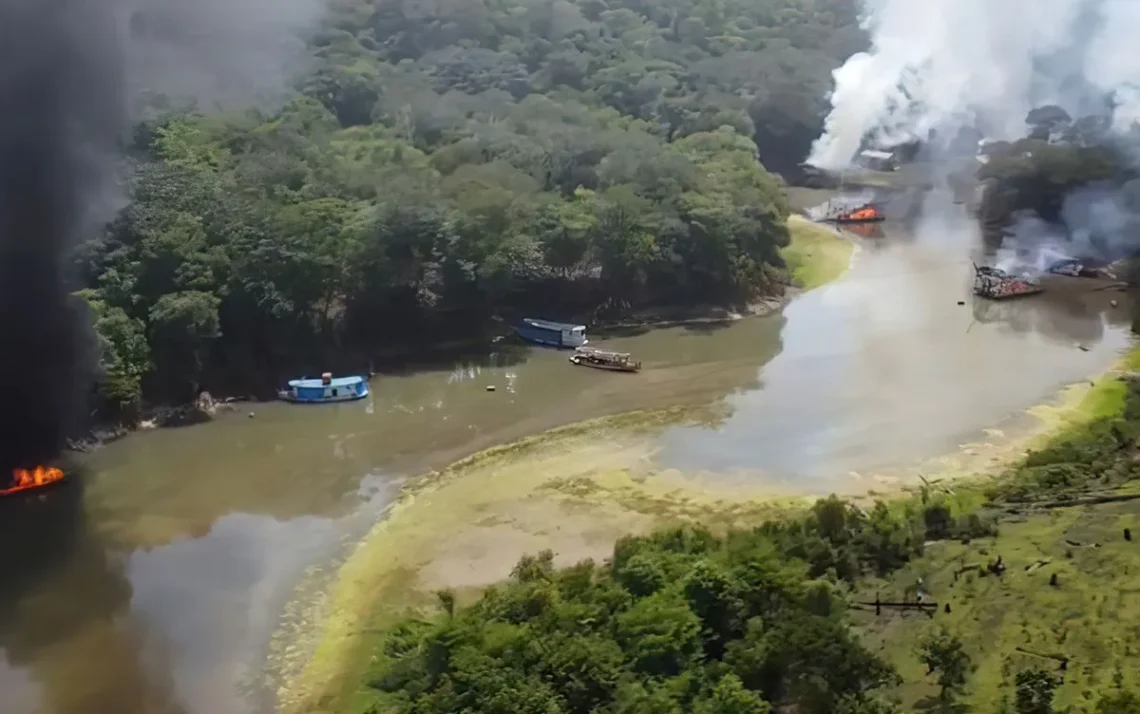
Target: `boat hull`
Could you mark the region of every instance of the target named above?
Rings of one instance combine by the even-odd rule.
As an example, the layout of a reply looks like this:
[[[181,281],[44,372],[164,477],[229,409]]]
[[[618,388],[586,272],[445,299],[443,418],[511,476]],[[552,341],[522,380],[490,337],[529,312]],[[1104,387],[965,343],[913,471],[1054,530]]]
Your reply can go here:
[[[567,339],[562,331],[549,330],[529,325],[516,325],[513,329],[521,339],[534,344],[562,349],[574,349],[587,344],[588,340],[583,338],[579,341]]]
[[[604,370],[630,373],[634,373],[640,371],[639,366],[629,365],[625,366],[592,362],[573,356],[568,359],[572,364]]]
[[[279,393],[279,398],[284,401],[294,404],[322,404],[358,401],[370,396],[370,390],[366,388],[363,392],[357,393],[355,392],[347,394],[335,396],[311,398],[299,397],[295,397],[287,392],[283,392]]]

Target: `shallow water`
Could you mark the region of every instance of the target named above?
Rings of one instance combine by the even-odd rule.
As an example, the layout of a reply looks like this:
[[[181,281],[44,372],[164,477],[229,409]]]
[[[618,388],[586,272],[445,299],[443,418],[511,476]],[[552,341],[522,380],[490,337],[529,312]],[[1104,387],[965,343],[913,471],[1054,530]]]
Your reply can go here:
[[[270,708],[261,673],[269,639],[292,588],[313,566],[328,562],[373,521],[398,488],[398,475],[443,465],[476,450],[589,417],[657,406],[724,404],[726,416],[714,425],[673,427],[662,434],[658,459],[665,466],[776,480],[792,489],[815,492],[850,483],[850,474],[887,472],[954,449],[989,427],[1000,426],[1062,387],[1105,369],[1128,343],[1126,308],[1111,309],[1109,294],[1070,291],[996,306],[968,298],[970,269],[959,238],[925,231],[918,238],[888,228],[884,235],[863,239],[851,272],[841,282],[798,298],[782,315],[715,326],[666,329],[600,340],[644,361],[644,373],[631,375],[571,367],[564,353],[500,344],[498,352],[464,363],[376,379],[373,397],[363,402],[323,407],[254,405],[255,419],[241,414],[199,427],[137,434],[88,458],[83,475],[55,491],[0,503],[0,537],[21,547],[0,550],[0,710],[5,714],[167,714],[249,714]]]

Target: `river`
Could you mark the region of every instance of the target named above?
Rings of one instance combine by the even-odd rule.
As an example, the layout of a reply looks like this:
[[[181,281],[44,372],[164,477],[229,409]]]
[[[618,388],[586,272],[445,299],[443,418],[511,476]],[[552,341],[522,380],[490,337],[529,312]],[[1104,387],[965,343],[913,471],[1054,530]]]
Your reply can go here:
[[[766,480],[788,492],[862,491],[985,436],[989,428],[1016,429],[1027,408],[1052,398],[1061,387],[1104,371],[1130,342],[1127,309],[1109,305],[1119,294],[1073,289],[1000,305],[969,297],[970,265],[960,237],[888,228],[885,236],[859,239],[851,271],[837,282],[799,297],[777,316],[607,336],[599,342],[642,359],[645,371],[633,376],[572,367],[561,353],[501,342],[495,351],[471,360],[377,377],[371,399],[323,408],[264,403],[206,425],[135,434],[88,457],[73,482],[51,492],[0,503],[3,581],[0,585],[0,707],[3,714],[259,714],[272,708],[273,696],[261,670],[274,632],[296,584],[333,560],[366,531],[410,474],[439,467],[484,448],[580,420],[637,409],[714,405],[717,419],[666,426],[657,435],[653,460],[663,468],[733,479]]]

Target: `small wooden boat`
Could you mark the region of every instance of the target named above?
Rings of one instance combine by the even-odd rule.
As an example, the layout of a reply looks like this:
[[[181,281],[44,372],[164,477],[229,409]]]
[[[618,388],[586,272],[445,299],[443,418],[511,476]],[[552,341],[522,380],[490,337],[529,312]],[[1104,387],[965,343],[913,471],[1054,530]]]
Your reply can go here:
[[[331,373],[323,373],[320,379],[303,379],[291,380],[288,384],[288,389],[282,390],[277,394],[282,400],[294,403],[332,403],[358,400],[367,397],[370,393],[367,378],[360,376],[333,378]]]
[[[576,365],[593,367],[599,369],[628,372],[637,372],[641,370],[642,362],[632,360],[630,354],[605,351],[581,346],[568,360]]]

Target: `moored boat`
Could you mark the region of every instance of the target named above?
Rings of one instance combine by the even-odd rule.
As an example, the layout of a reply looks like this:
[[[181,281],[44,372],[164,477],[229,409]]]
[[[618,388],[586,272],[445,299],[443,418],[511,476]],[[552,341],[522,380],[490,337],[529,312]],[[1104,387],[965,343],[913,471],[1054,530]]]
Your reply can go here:
[[[585,336],[585,326],[568,323],[561,323],[531,318],[526,318],[514,327],[515,332],[523,339],[536,344],[561,348],[576,348],[586,345],[588,341]]]
[[[367,379],[361,376],[354,376],[333,378],[331,373],[325,373],[318,379],[296,379],[288,382],[288,388],[279,392],[279,398],[294,403],[333,403],[359,400],[368,396],[370,391]]]
[[[638,372],[641,368],[641,362],[632,360],[631,354],[606,351],[581,346],[569,359],[572,364],[616,371],[631,372]]]

